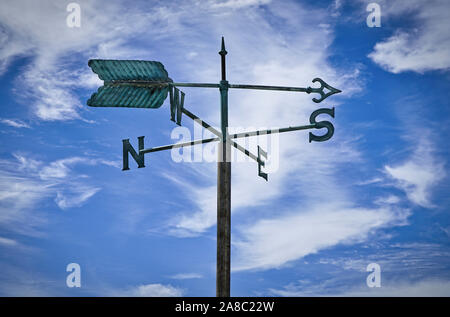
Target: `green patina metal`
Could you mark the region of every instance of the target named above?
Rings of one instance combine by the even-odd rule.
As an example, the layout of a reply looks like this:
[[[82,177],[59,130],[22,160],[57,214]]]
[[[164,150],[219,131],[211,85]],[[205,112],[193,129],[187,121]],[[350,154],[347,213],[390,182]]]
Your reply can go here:
[[[197,123],[199,123],[201,126],[217,136],[219,136],[217,140],[221,140],[222,138],[222,133],[201,119],[183,107],[182,112]],[[257,162],[258,162],[258,160],[257,156],[235,142],[229,137],[228,142],[235,148],[251,158]]]
[[[321,102],[331,95],[342,92],[340,90],[335,88],[327,84],[326,82],[319,78],[316,78],[311,81],[314,82],[318,82],[322,85],[317,88],[309,87],[305,88],[299,87],[273,86],[253,85],[233,84],[229,85],[230,88],[239,89],[265,90],[285,91],[296,92],[304,92],[308,94],[312,93],[316,93],[320,94],[321,98],[320,99],[314,98],[312,100],[317,103]],[[328,89],[328,92],[324,92],[324,88]]]
[[[258,175],[267,181],[268,181],[268,177],[267,173],[262,172],[261,167],[265,166],[265,161],[261,158],[267,159],[267,152],[265,152],[259,145],[257,146],[258,152]]]
[[[126,139],[122,140],[123,144],[123,169],[121,170],[129,170],[128,157],[128,153],[130,153],[135,161],[137,162],[139,168],[141,168],[145,167],[144,160],[144,153],[141,153],[141,151],[144,147],[144,136],[139,136],[141,137],[138,137],[139,148],[138,152],[136,152],[129,142],[129,139]]]
[[[157,152],[170,149],[186,147],[195,145],[199,144],[203,144],[218,141],[221,139],[218,137],[211,137],[213,138],[202,139],[179,143],[163,146],[146,149],[141,149],[138,153],[142,155],[148,153]]]
[[[170,86],[172,87],[169,87],[170,97],[170,106],[171,120],[177,124],[177,125],[181,126],[182,112],[183,112],[184,104],[184,100],[185,94],[174,86]]]
[[[310,123],[314,125],[316,129],[326,128],[327,129],[327,133],[321,136],[317,136],[310,132],[309,135],[309,142],[313,141],[320,142],[326,141],[328,140],[333,136],[334,132],[334,127],[332,123],[328,121],[322,121],[316,122],[316,117],[321,114],[326,114],[332,117],[333,119],[335,116],[335,109],[334,107],[330,109],[324,108],[318,109],[313,112],[310,117]]]
[[[130,60],[109,60],[91,59],[88,63],[89,67],[93,70],[104,83],[91,97],[87,102],[88,105],[94,107],[121,107],[144,108],[157,108],[161,107],[167,97],[170,87],[168,84],[173,81],[168,77],[168,73],[160,62],[152,61]]]
[[[100,79],[106,82],[123,81],[137,81],[160,82],[169,82],[173,81],[168,76],[168,74],[161,62],[153,61],[131,60],[116,60],[90,59],[87,66],[91,67],[92,71],[98,75]]]
[[[92,107],[118,107],[141,108],[158,108],[162,106],[168,94],[169,88],[167,87],[162,88],[152,87],[139,87],[127,85],[106,84],[99,88],[97,92],[93,94],[87,102],[88,105]]]

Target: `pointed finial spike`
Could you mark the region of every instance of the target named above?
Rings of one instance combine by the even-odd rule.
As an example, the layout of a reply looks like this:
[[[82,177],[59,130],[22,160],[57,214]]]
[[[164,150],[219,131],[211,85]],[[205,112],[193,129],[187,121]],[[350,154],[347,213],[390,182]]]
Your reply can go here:
[[[221,50],[219,53],[219,54],[224,55],[228,54],[227,53],[226,48],[225,50],[225,45],[224,38],[222,35]]]

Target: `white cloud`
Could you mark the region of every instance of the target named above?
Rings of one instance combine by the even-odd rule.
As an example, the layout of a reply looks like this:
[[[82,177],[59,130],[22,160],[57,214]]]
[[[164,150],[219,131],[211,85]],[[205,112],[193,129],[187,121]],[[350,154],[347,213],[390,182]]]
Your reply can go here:
[[[203,278],[203,276],[201,274],[197,273],[181,273],[171,276],[170,278],[174,279],[178,279],[182,280],[187,279],[194,279]]]
[[[183,296],[183,290],[179,288],[170,285],[156,284],[146,284],[144,285],[140,285],[130,289],[122,292],[117,292],[119,293],[113,296],[145,297],[179,297]]]
[[[342,283],[342,279],[352,278],[352,273],[357,272],[358,278],[365,277],[368,275],[366,268],[369,263],[375,263],[379,264],[383,275],[390,276],[385,281],[387,285],[392,285],[392,279],[401,277],[405,280],[417,280],[421,278],[426,278],[430,273],[436,276],[447,276],[443,273],[447,271],[446,263],[450,257],[450,252],[446,249],[445,245],[418,241],[413,241],[406,243],[399,243],[389,244],[389,240],[380,240],[376,241],[370,241],[365,245],[367,248],[360,249],[360,252],[354,254],[353,250],[341,253],[338,258],[328,257],[326,253],[319,261],[320,264],[333,265],[336,270],[343,270],[341,274],[335,274],[337,284],[344,284],[348,286],[356,284],[350,281],[346,283]]]
[[[217,8],[221,8],[221,7],[225,8],[240,9],[246,7],[252,6],[256,6],[268,4],[272,1],[270,0],[226,0],[228,1],[219,2],[215,1],[211,1],[211,6]]]
[[[2,273],[0,276],[0,296],[5,297],[9,297],[13,296],[20,297],[37,297],[58,296],[62,296],[68,289],[64,283],[60,283],[56,280],[50,279],[38,271],[27,268],[24,268],[16,263],[10,263],[2,261],[0,263],[0,269]]]
[[[373,178],[356,183],[356,185],[362,186],[375,184],[377,183],[381,183],[383,180],[383,178],[379,177],[375,177]]]
[[[238,270],[280,267],[304,256],[339,244],[363,240],[373,231],[389,226],[403,224],[410,212],[397,210],[395,206],[384,206],[376,208],[357,206],[357,199],[347,185],[338,173],[339,165],[358,163],[361,159],[353,140],[346,139],[341,136],[326,143],[309,144],[307,133],[298,132],[280,135],[279,170],[269,176],[269,184],[257,177],[257,165],[253,163],[233,163],[232,209],[233,217],[250,211],[255,220],[239,226],[238,234],[233,237],[233,247],[236,253],[234,269]],[[176,11],[172,14],[178,19],[188,16],[197,23],[196,28],[210,30],[204,41],[194,40],[202,49],[190,48],[198,52],[218,50],[220,35],[225,36],[229,60],[229,80],[233,83],[245,83],[304,86],[311,85],[311,80],[318,76],[337,88],[346,87],[343,94],[350,95],[359,89],[355,79],[359,76],[358,69],[337,70],[327,63],[333,36],[329,26],[325,25],[328,18],[327,12],[307,9],[292,3],[273,3],[265,10],[243,8],[238,11],[223,10],[223,14],[214,13],[210,18],[204,18],[204,12],[199,7],[189,8],[182,12]],[[311,101],[312,95],[301,94],[230,90],[230,111],[229,120],[232,126],[279,127],[308,123],[309,114],[318,107]],[[163,175],[180,187],[190,203],[171,219],[166,232],[180,237],[195,236],[203,233],[216,224],[216,165],[204,163],[188,166],[208,185],[202,186],[176,170]],[[205,58],[199,53],[196,68],[190,69],[186,79],[218,78],[217,59]],[[211,124],[218,125],[216,108],[201,106],[217,102],[217,96],[203,95],[201,99],[189,93],[189,105],[198,105],[202,117]],[[302,32],[281,32],[266,19],[267,9],[278,23],[282,23],[288,31],[302,29]],[[287,196],[291,209],[279,210],[280,202]],[[323,107],[338,106],[334,96],[323,103]],[[186,39],[172,38],[173,45],[183,45]],[[326,192],[329,205],[325,206],[322,200]],[[343,129],[336,120],[336,130]],[[297,209],[298,203],[307,208]],[[180,32],[189,33],[181,27]]]
[[[357,288],[330,293],[316,293],[312,294],[311,289],[319,290],[319,288],[314,286],[308,291],[298,289],[294,287],[287,287],[283,289],[271,289],[270,292],[276,296],[291,297],[316,296],[354,297],[446,297],[450,296],[450,281],[433,279],[425,279],[418,281],[404,281],[392,282],[389,284],[384,284],[379,288],[371,288],[364,286]]]
[[[209,30],[204,40],[195,39],[195,43],[202,48],[199,52],[216,51],[220,44],[220,36],[224,34],[228,53],[229,80],[233,83],[246,83],[300,86],[315,86],[310,80],[319,76],[335,87],[346,87],[344,94],[350,95],[359,89],[355,79],[359,76],[358,69],[337,70],[327,63],[333,36],[329,26],[324,25],[328,18],[327,11],[307,9],[298,4],[290,2],[285,3],[273,2],[263,10],[254,7],[235,10],[193,7],[173,14],[180,18],[185,17],[197,22],[196,28]],[[332,148],[325,144],[308,144],[308,134],[303,132],[280,135],[279,170],[269,176],[269,184],[257,177],[257,165],[253,163],[233,163],[232,213],[244,212],[252,207],[260,207],[261,212],[273,209],[272,204],[288,191],[299,190],[303,196],[307,188],[320,188],[325,185],[327,190],[338,196],[334,189],[338,187],[332,175],[337,163],[359,160],[359,155],[348,140],[335,141],[336,146]],[[281,127],[308,123],[309,116],[318,106],[311,101],[313,95],[277,92],[230,90],[230,124],[234,127]],[[170,178],[180,185],[197,208],[177,215],[170,224],[169,232],[179,236],[188,236],[202,234],[216,223],[216,205],[215,164],[197,164],[194,170],[203,169],[199,174],[211,186],[201,186],[180,176]],[[207,57],[196,62],[196,69],[189,69],[188,78],[199,79],[218,78],[217,58]],[[216,96],[203,95],[201,99],[189,94],[189,105],[199,105],[202,117],[211,124],[217,125],[217,112],[215,108],[200,106],[218,102]],[[324,108],[338,105],[334,96],[323,103]],[[288,30],[302,30],[302,32],[280,32],[277,22]],[[182,44],[187,40],[174,37],[171,41]],[[267,14],[271,15],[276,23],[272,24],[267,19]],[[205,17],[205,11],[215,13]],[[306,195],[315,195],[311,189]],[[199,58],[204,57],[203,53],[199,53]],[[256,145],[251,151],[256,153]],[[292,186],[290,182],[298,184]]]
[[[9,126],[17,128],[30,128],[30,126],[26,123],[20,120],[16,119],[0,119],[0,122]]]
[[[9,229],[27,235],[35,235],[40,233],[36,229],[46,222],[45,215],[39,212],[39,205],[46,199],[54,197],[55,202],[59,208],[66,209],[83,205],[101,189],[99,187],[90,185],[87,179],[73,171],[74,164],[100,165],[99,164],[111,165],[110,162],[99,159],[75,157],[59,160],[46,164],[40,161],[29,158],[22,154],[14,153],[15,160],[0,160],[0,225],[5,225]]]
[[[0,171],[0,225],[6,225],[9,230],[13,230],[28,235],[37,235],[35,228],[45,223],[44,219],[39,217],[37,213],[33,212],[39,202],[52,195],[50,187],[33,178],[27,177],[4,171]]]
[[[34,172],[40,168],[42,166],[43,162],[30,158],[18,153],[12,153],[13,157],[17,160],[17,166],[18,170],[23,171],[27,171]],[[8,164],[7,162],[4,163]]]
[[[350,248],[338,253],[338,258],[326,253],[319,257],[312,257],[306,266],[301,266],[302,278],[292,282],[278,289],[269,289],[267,293],[277,296],[447,296],[449,283],[447,265],[450,254],[445,245],[416,241],[408,243],[400,243],[390,244],[388,240],[383,242],[376,240],[364,244],[364,248],[359,248],[356,253],[354,248]],[[366,279],[369,274],[366,270],[369,263],[376,263],[380,265],[381,271],[381,288],[369,288],[366,284]],[[324,273],[321,277],[308,274],[308,269],[312,274],[318,270]]]
[[[450,37],[448,37],[448,31],[450,24],[447,13],[450,9],[450,3],[445,0],[436,0],[432,1],[422,0],[415,0],[411,1],[381,1],[380,5],[382,9],[382,19],[389,19],[395,16],[406,16],[414,19],[415,27],[399,29],[389,38],[376,44],[373,51],[368,55],[371,59],[385,69],[393,73],[398,73],[406,71],[413,71],[421,73],[434,70],[448,70],[450,66]]]
[[[346,74],[338,74],[325,64],[326,55],[324,50],[331,41],[331,34],[326,26],[317,22],[327,13],[316,10],[312,16],[307,10],[299,10],[300,5],[270,3],[271,10],[288,28],[310,30],[297,38],[289,39],[292,47],[287,47],[288,39],[284,38],[277,29],[265,20],[264,12],[257,13],[258,6],[271,1],[257,0],[214,2],[188,2],[181,4],[166,3],[143,8],[127,6],[123,11],[123,3],[111,1],[106,8],[101,1],[80,1],[82,21],[81,28],[70,28],[66,26],[66,5],[58,1],[47,1],[40,3],[19,0],[0,4],[0,52],[0,60],[5,70],[12,59],[22,56],[34,57],[31,62],[18,77],[18,96],[22,95],[28,104],[32,103],[34,114],[43,121],[83,119],[80,114],[84,106],[75,93],[74,89],[98,86],[100,82],[90,71],[84,61],[91,57],[104,58],[146,58],[150,50],[141,48],[136,41],[141,36],[150,37],[154,42],[169,34],[171,45],[186,43],[186,39],[192,37],[194,45],[190,50],[206,52],[207,38],[217,38],[227,30],[227,40],[234,42],[234,53],[243,57],[245,52],[263,52],[268,55],[263,59],[255,60],[254,67],[242,67],[259,54],[249,54],[240,62],[241,72],[261,78],[265,77],[252,71],[266,72],[282,66],[292,74],[303,74],[302,79],[295,75],[295,80],[308,82],[318,74],[314,70],[320,68],[322,76],[337,83],[344,83]],[[202,70],[196,70],[194,74],[210,75],[215,73],[204,53],[191,57],[203,62]],[[204,42],[195,35],[193,29],[200,26],[204,31]],[[292,60],[290,65],[282,65],[282,60]],[[354,85],[347,85],[346,94],[350,91]],[[191,26],[184,24],[185,19],[191,20]],[[241,30],[246,28],[250,30],[245,36]],[[186,65],[186,74],[194,67]]]
[[[432,195],[432,190],[437,183],[444,178],[446,174],[443,163],[434,153],[433,145],[426,139],[422,138],[410,158],[401,164],[394,166],[387,165],[384,167],[386,172],[391,178],[395,180],[395,185],[406,193],[408,199],[419,206],[428,207],[434,207],[430,200]]]
[[[62,209],[64,209],[81,206],[101,189],[96,187],[80,186],[76,186],[71,192],[67,193],[62,191],[58,191],[55,200],[56,204]]]
[[[1,237],[0,238],[0,245],[7,246],[16,246],[20,244],[15,240],[7,238]]]
[[[389,196],[377,198],[374,203],[380,205],[384,205],[388,204],[389,205],[394,204],[392,205],[398,204],[401,200],[400,198],[394,195],[387,195]]]
[[[336,204],[318,204],[314,206],[305,206],[305,211],[297,210],[288,215],[275,218],[259,220],[252,225],[247,226],[239,232],[241,238],[232,245],[236,248],[236,262],[234,266],[234,270],[262,269],[279,268],[289,262],[305,256],[342,243],[353,243],[365,240],[369,234],[380,228],[402,224],[408,215],[407,211],[395,210],[387,207],[374,209],[340,206]]]
[[[94,158],[80,157],[70,157],[63,159],[57,160],[40,169],[39,173],[39,177],[43,180],[54,180],[67,178],[71,172],[74,165],[88,165],[92,166],[101,164],[117,168],[121,165],[117,162]],[[26,161],[28,165],[30,160],[28,158]],[[23,159],[16,155],[19,160]]]
[[[228,52],[228,78],[233,83],[246,83],[300,86],[314,85],[310,81],[318,76],[337,88],[345,88],[342,94],[348,96],[360,89],[358,69],[336,69],[328,61],[333,36],[327,10],[306,8],[295,2],[274,2],[263,10],[258,8],[259,1],[223,2],[228,6],[217,8],[214,3],[192,2],[174,5],[169,3],[151,9],[149,13],[122,10],[115,2],[107,8],[96,6],[96,2],[81,3],[83,18],[82,27],[78,30],[61,27],[58,21],[65,21],[65,8],[58,3],[35,11],[40,13],[36,17],[29,13],[35,4],[19,1],[1,9],[0,19],[6,26],[5,48],[1,50],[0,59],[7,61],[21,52],[36,56],[21,78],[30,89],[36,115],[43,120],[62,120],[80,118],[79,112],[81,105],[70,89],[95,85],[94,79],[72,65],[69,56],[74,53],[100,57],[110,57],[114,54],[130,54],[127,38],[138,30],[157,38],[170,33],[170,47],[184,48],[189,43],[189,51],[199,52],[192,58],[192,63],[186,63],[184,55],[180,53],[182,60],[173,61],[173,68],[184,66],[178,73],[182,80],[218,81],[219,76],[218,55],[208,53],[217,51],[221,35],[225,36]],[[307,133],[299,132],[280,136],[280,169],[269,176],[269,183],[257,178],[257,166],[253,163],[239,163],[233,165],[232,209],[234,214],[258,209],[254,219],[266,219],[249,226],[249,234],[241,236],[242,240],[237,246],[242,254],[241,261],[248,254],[248,260],[240,263],[241,269],[277,267],[307,254],[340,243],[363,238],[373,230],[395,222],[398,213],[388,208],[359,208],[349,203],[355,198],[335,172],[341,163],[358,162],[360,155],[351,142],[340,136],[325,144],[308,143]],[[230,92],[230,123],[234,126],[248,127],[250,121],[253,126],[281,127],[308,123],[309,114],[319,106],[311,101],[314,95],[234,90]],[[198,168],[205,168],[205,179],[212,186],[200,186],[194,182],[188,183],[181,176],[177,181],[188,194],[196,208],[187,208],[173,218],[168,232],[181,236],[201,234],[214,225],[216,220],[215,164],[199,164]],[[290,238],[303,238],[295,226],[275,232],[265,223],[288,225],[303,220],[305,213],[297,208],[278,211],[279,201],[286,195],[293,197],[292,204],[308,205],[310,210],[317,210],[324,225],[321,238],[316,243],[297,245]],[[57,183],[69,176],[71,164],[80,163],[76,158],[70,158],[75,161],[59,160],[39,169],[39,181]],[[193,93],[188,96],[192,111],[203,110],[198,114],[217,126],[217,109],[209,106],[217,103],[217,95],[205,93],[200,98]],[[275,236],[272,247],[286,248],[278,254],[279,259],[265,258],[260,254],[266,236]],[[63,207],[77,202],[60,193],[57,202]],[[324,107],[338,106],[338,99],[333,96],[320,105]],[[323,192],[334,208],[322,210]],[[328,223],[335,224],[333,235],[327,236]],[[15,18],[22,11],[26,11],[25,17]],[[79,80],[83,75],[90,79],[85,82]],[[336,130],[343,129],[336,120]],[[62,39],[53,44],[54,36]],[[200,40],[197,30],[203,30]],[[120,11],[122,19],[115,18]],[[317,216],[310,219],[318,223]],[[132,20],[134,25],[123,23]],[[283,33],[278,29],[283,24]],[[79,196],[79,201],[88,196]],[[71,68],[78,69],[74,74]]]
[[[127,10],[123,10],[119,2],[110,1],[106,7],[101,1],[80,1],[82,24],[80,28],[69,28],[66,24],[66,18],[69,13],[65,10],[67,3],[56,0],[52,1],[32,2],[24,0],[0,3],[0,74],[7,70],[8,66],[15,57],[32,57],[30,64],[17,76],[18,82],[16,93],[25,102],[32,105],[33,112],[39,119],[48,121],[82,119],[80,113],[86,101],[80,101],[74,90],[78,88],[90,88],[99,85],[100,81],[96,77],[87,67],[88,58],[94,56],[99,57],[107,54],[109,58],[126,55],[130,59],[143,52],[124,48],[128,36],[139,33],[149,32],[156,28],[150,27],[159,17],[153,14],[144,14],[138,10],[134,10],[128,6]],[[122,19],[115,18],[115,17],[127,15]],[[133,21],[132,25],[127,21]]]
[[[84,158],[78,157],[72,157],[65,159],[59,160],[52,162],[47,166],[43,167],[39,172],[39,177],[44,180],[63,178],[67,177],[70,170],[70,165],[78,163],[82,163],[86,162]]]
[[[417,282],[399,282],[393,285],[382,286],[381,288],[364,288],[347,292],[337,296],[361,296],[394,297],[450,297],[450,281],[440,280],[424,280]]]

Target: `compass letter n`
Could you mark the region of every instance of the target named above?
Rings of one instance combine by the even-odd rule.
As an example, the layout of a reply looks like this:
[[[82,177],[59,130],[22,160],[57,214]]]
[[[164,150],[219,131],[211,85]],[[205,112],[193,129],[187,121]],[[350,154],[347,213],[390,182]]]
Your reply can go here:
[[[122,140],[123,144],[123,166],[122,170],[129,170],[129,165],[128,154],[129,152],[138,165],[138,168],[142,168],[145,167],[144,162],[144,153],[140,153],[140,150],[144,149],[144,136],[140,136],[139,138],[138,136],[138,145],[139,155],[132,146],[129,141],[129,139],[126,139]]]

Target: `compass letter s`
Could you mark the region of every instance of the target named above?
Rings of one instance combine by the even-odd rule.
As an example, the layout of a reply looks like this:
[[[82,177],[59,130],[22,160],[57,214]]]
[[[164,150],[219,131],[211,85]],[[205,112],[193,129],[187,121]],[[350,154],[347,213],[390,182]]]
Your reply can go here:
[[[311,124],[315,124],[315,128],[318,129],[325,128],[327,129],[327,133],[323,135],[319,136],[315,135],[314,134],[310,132],[309,135],[309,142],[314,141],[318,142],[322,142],[328,140],[333,136],[334,132],[334,127],[332,123],[328,121],[321,121],[317,122],[316,117],[321,114],[327,114],[334,118],[335,114],[335,109],[334,107],[330,109],[326,108],[324,108],[318,109],[313,112],[310,117],[310,122]]]

